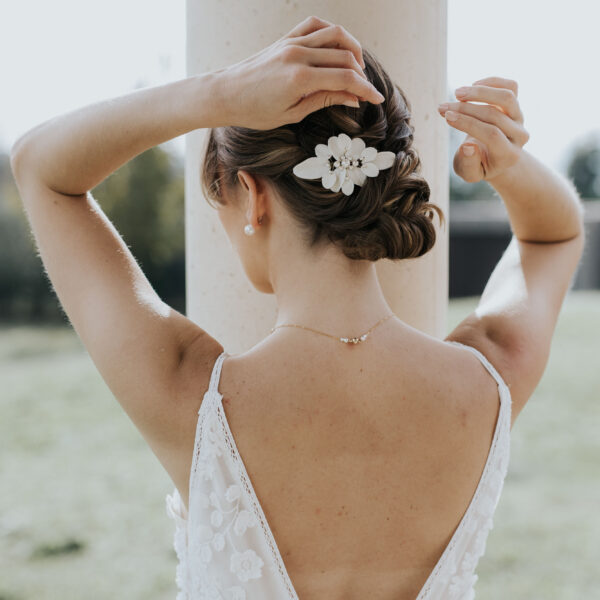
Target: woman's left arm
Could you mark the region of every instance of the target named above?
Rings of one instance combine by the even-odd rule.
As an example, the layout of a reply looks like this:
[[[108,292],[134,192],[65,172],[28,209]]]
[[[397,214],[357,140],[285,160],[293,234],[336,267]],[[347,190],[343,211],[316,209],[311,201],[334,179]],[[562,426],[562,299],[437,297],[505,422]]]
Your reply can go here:
[[[11,152],[14,171],[27,172],[28,177],[34,176],[52,190],[67,195],[80,196],[95,187],[122,165],[146,150],[194,129],[221,125],[227,123],[226,105],[219,97],[219,72],[208,72],[158,86],[146,88],[79,108],[46,121],[30,130],[15,143]]]
[[[215,75],[208,73],[93,104],[59,116],[33,128],[18,141],[11,155],[11,166],[44,268],[62,308],[105,382],[175,483],[181,486],[186,474],[179,472],[191,438],[190,418],[198,409],[197,391],[189,388],[207,383],[209,365],[223,348],[214,338],[183,314],[164,303],[153,288],[126,243],[89,191],[123,164],[147,149],[189,130],[218,123],[223,113],[217,111]],[[182,376],[188,371],[187,358],[192,345],[195,349],[197,373],[195,381]]]

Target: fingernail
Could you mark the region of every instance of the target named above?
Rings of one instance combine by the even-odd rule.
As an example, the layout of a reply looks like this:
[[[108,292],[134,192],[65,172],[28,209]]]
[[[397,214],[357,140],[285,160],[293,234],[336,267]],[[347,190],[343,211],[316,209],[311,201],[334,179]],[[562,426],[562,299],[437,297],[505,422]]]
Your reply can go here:
[[[443,103],[438,106],[438,109],[444,111],[448,109],[449,108],[449,104],[447,103]]]
[[[456,121],[458,118],[458,113],[448,110],[447,112],[446,110],[445,117],[450,121]]]
[[[461,87],[455,90],[455,95],[458,96],[462,96],[460,97],[467,95],[468,91],[469,91],[467,87]]]
[[[466,156],[471,156],[474,154],[475,150],[473,146],[469,145],[463,147],[463,151]]]

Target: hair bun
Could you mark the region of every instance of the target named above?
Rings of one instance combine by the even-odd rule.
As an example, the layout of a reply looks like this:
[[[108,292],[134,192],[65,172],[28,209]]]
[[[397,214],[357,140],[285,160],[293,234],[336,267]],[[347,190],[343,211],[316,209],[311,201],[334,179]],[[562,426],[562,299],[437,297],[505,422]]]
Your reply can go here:
[[[391,178],[387,189],[383,193],[381,210],[372,223],[361,228],[350,229],[340,241],[340,246],[345,255],[351,258],[375,261],[385,258],[395,260],[419,257],[428,252],[435,245],[436,233],[432,219],[434,211],[440,209],[435,205],[429,203],[430,187],[425,179],[414,174],[406,177]]]

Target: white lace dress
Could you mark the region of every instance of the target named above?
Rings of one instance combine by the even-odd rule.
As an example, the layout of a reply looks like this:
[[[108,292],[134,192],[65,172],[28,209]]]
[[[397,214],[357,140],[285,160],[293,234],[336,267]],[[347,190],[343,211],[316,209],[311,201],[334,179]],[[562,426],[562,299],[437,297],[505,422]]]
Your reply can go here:
[[[167,515],[175,521],[174,547],[179,561],[176,570],[177,600],[299,600],[230,430],[218,388],[222,362],[227,355],[224,351],[215,362],[209,386],[199,410],[190,480],[189,515],[176,488],[166,498]],[[468,508],[439,560],[415,600],[471,600],[475,597],[476,567],[485,550],[488,533],[493,527],[493,516],[500,497],[509,462],[511,409],[510,391],[496,370],[477,349],[457,342],[446,342],[463,347],[474,353],[498,383],[500,408],[492,443],[482,475]]]

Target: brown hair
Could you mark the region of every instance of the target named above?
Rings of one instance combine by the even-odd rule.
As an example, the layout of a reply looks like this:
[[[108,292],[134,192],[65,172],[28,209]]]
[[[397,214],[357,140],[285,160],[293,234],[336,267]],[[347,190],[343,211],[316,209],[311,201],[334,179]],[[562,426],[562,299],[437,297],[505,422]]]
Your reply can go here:
[[[430,188],[426,180],[418,174],[421,164],[416,149],[412,147],[414,129],[410,124],[410,104],[400,87],[393,83],[379,62],[369,50],[363,48],[366,77],[386,98],[380,105],[362,101],[359,108],[336,105],[322,108],[307,115],[300,121],[269,130],[257,130],[235,126],[214,128],[207,135],[201,179],[202,189],[207,200],[223,204],[220,187],[240,185],[237,173],[240,168],[268,181],[300,226],[310,247],[325,240],[335,243],[347,257],[358,260],[401,259],[421,256],[432,248],[437,237],[432,220],[434,210],[443,223],[444,217],[442,209],[429,201]],[[362,138],[367,146],[374,146],[377,150],[394,152],[397,158],[393,165],[375,177],[367,177],[362,186],[356,186],[350,196],[323,188],[320,179],[308,180],[297,177],[291,170],[296,164],[314,155],[316,143],[327,144],[328,137],[341,134]]]

